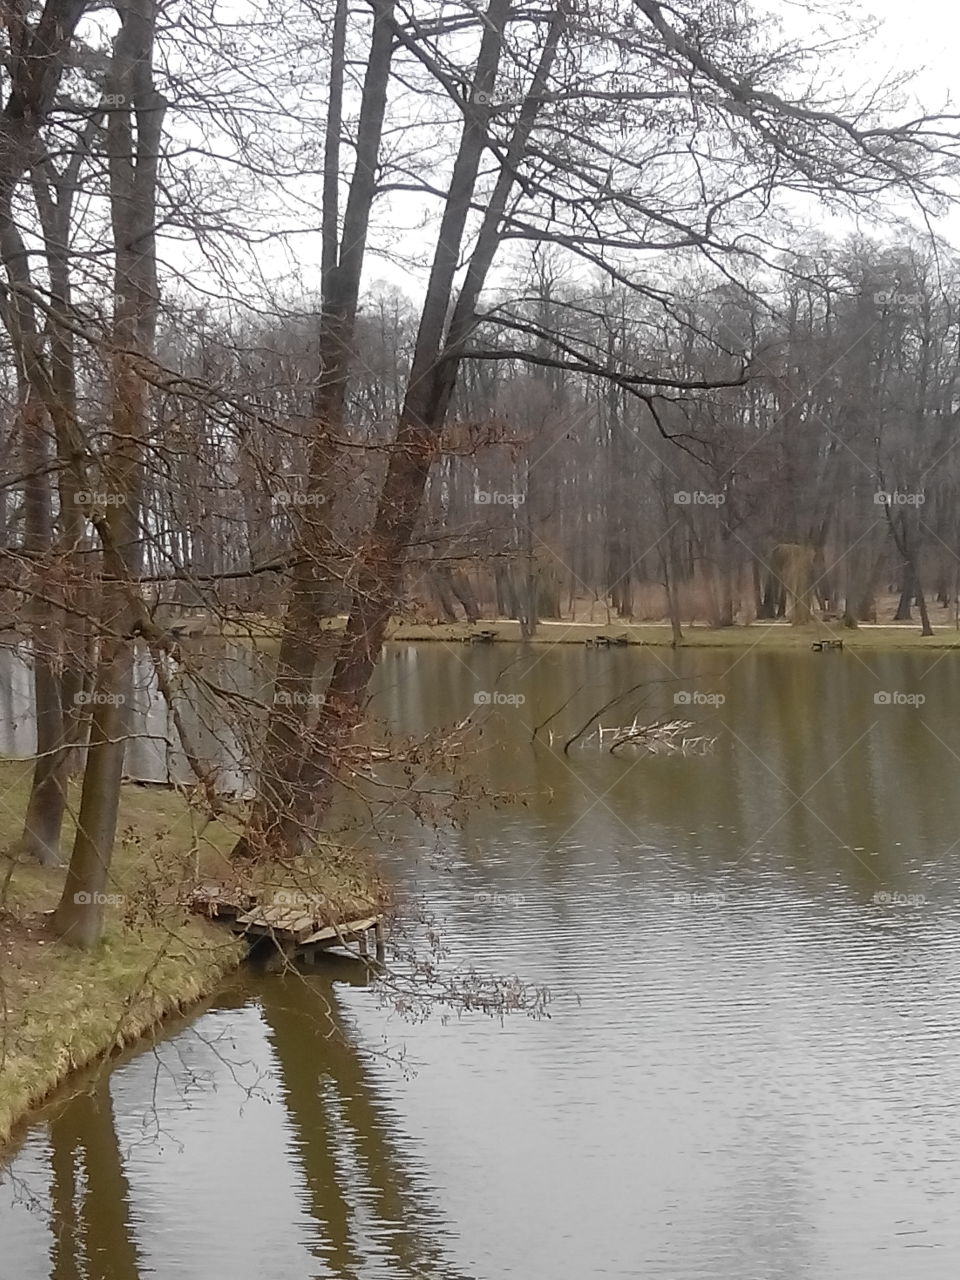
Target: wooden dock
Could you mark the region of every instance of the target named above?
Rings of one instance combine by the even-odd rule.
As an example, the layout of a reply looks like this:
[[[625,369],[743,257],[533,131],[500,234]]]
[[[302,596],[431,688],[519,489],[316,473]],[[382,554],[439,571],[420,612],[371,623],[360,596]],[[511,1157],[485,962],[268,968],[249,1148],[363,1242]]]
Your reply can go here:
[[[368,959],[372,933],[376,961],[381,965],[386,957],[382,916],[374,915],[335,924],[324,924],[317,920],[314,914],[300,906],[275,905],[257,907],[236,916],[231,925],[233,932],[249,939],[253,948],[272,942],[276,954],[271,958],[278,964],[300,960],[313,964],[323,950],[340,947],[350,951],[355,943],[357,959]]]
[[[246,894],[240,895],[224,893],[219,886],[204,886],[192,894],[193,909],[228,925],[234,934],[249,940],[251,952],[266,952],[268,967],[280,967],[289,962],[299,961],[314,963],[323,951],[340,948],[356,959],[367,962],[372,954],[379,965],[385,961],[385,941],[383,915],[374,914],[330,924],[317,914],[317,908],[295,901],[281,901],[270,904],[258,903]],[[296,899],[295,891],[288,894],[278,893],[277,898]]]

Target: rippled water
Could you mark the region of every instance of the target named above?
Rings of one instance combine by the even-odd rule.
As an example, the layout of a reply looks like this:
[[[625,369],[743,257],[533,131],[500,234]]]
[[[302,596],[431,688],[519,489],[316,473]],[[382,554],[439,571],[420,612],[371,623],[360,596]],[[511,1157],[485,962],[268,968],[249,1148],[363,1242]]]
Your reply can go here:
[[[468,771],[492,788],[524,794],[435,834],[374,813],[394,877],[441,916],[449,972],[475,966],[550,986],[550,1019],[458,1017],[405,1022],[344,971],[306,978],[242,979],[200,1017],[50,1109],[29,1131],[0,1191],[1,1280],[80,1278],[298,1280],[314,1277],[565,1280],[638,1276],[661,1280],[947,1280],[960,1265],[960,788],[960,673],[956,655],[679,654],[394,646],[384,660],[374,709],[410,733],[462,719],[480,691],[523,696],[480,712],[484,731],[467,756]],[[530,741],[532,729],[574,695],[550,726],[565,738],[615,692],[643,681],[641,718],[683,714],[718,741],[711,755],[619,760],[591,747],[563,755]]]

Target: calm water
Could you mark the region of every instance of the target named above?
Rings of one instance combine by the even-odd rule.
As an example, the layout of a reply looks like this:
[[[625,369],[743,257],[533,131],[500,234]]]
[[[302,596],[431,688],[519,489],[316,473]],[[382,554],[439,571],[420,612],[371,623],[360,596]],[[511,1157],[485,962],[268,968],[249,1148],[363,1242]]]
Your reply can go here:
[[[400,1017],[343,969],[307,977],[243,978],[199,1017],[50,1108],[27,1133],[0,1186],[1,1280],[305,1280],[329,1276],[357,1280],[589,1280],[593,1277],[701,1280],[947,1280],[960,1266],[960,655],[684,654],[395,645],[383,660],[374,711],[411,734],[463,719],[479,692],[518,697],[477,712],[483,730],[465,755],[470,775],[515,798],[433,832],[378,809],[371,815],[396,881],[443,919],[444,972],[509,972],[552,989],[551,1018]],[[532,728],[575,696],[550,726],[565,738],[616,691],[646,682],[618,720],[683,714],[718,739],[711,755],[619,759],[589,747],[567,756],[530,741]],[[348,838],[372,841],[357,819]]]

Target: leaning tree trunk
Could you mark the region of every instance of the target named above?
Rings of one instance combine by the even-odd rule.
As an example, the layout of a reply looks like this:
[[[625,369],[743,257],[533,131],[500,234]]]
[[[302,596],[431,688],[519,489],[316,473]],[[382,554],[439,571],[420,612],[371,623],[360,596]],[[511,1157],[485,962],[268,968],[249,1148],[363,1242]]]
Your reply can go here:
[[[486,136],[486,124],[511,0],[490,0],[460,144],[445,205],[422,313],[407,392],[373,527],[361,550],[354,606],[320,714],[317,744],[304,760],[300,775],[300,795],[307,798],[301,809],[290,812],[286,823],[287,845],[300,848],[315,841],[319,822],[331,802],[334,782],[360,716],[366,689],[373,674],[402,579],[404,558],[418,520],[430,469],[440,450],[442,433],[466,341],[474,326],[476,307],[501,236],[501,227],[516,168],[527,147],[556,53],[564,15],[556,11],[486,209],[444,340],[444,330],[468,218],[472,208]]]
[[[303,511],[309,514],[299,522],[295,544],[300,563],[293,572],[291,594],[280,644],[273,702],[268,717],[257,792],[246,832],[234,848],[234,856],[249,858],[287,845],[287,816],[305,801],[298,782],[305,738],[309,732],[318,657],[324,645],[336,652],[324,626],[335,612],[347,571],[333,523],[333,502],[338,480],[339,448],[350,360],[371,206],[376,193],[377,170],[393,50],[393,0],[376,0],[372,35],[358,121],[356,158],[337,252],[340,121],[347,0],[338,0],[334,29],[324,165],[322,308],[320,343],[321,370],[313,405],[314,431]]]

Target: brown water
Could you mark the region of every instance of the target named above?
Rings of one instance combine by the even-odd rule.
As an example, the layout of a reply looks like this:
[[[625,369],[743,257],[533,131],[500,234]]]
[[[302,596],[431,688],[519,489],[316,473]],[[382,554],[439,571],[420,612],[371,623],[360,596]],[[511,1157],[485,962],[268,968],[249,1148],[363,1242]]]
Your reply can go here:
[[[395,814],[373,813],[393,875],[443,917],[447,971],[508,971],[552,988],[551,1018],[492,1020],[478,1014],[405,1021],[344,970],[309,977],[243,978],[202,1015],[37,1118],[0,1184],[0,1280],[309,1280],[313,1279],[560,1280],[634,1276],[656,1280],[947,1280],[960,1267],[960,660],[956,654],[654,653],[394,645],[383,660],[374,708],[409,733],[462,719],[479,691],[526,698],[479,711],[484,731],[467,758],[471,774],[523,797],[473,814],[461,829],[420,830]],[[589,746],[567,756],[530,741],[530,728],[577,694],[550,727],[567,737],[612,693],[646,679],[642,717],[683,714],[718,739],[710,755],[618,759]]]

